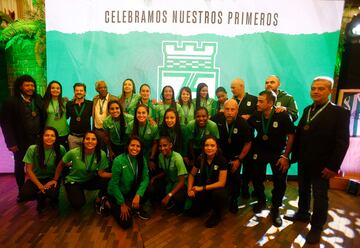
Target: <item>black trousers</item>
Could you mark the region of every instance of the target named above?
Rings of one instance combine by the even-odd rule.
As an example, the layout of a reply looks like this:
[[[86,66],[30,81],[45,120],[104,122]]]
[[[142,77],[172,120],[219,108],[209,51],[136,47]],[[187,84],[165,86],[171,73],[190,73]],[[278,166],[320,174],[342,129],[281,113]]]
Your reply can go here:
[[[221,214],[223,213],[223,210],[227,201],[226,199],[227,197],[226,192],[227,191],[223,188],[219,189],[216,189],[207,191],[203,191],[196,193],[195,198],[193,198],[192,205],[190,209],[190,212],[194,215],[199,215],[208,210],[209,209],[213,209],[214,213]]]
[[[26,150],[27,149],[22,149],[14,153],[14,172],[16,181],[19,191],[19,193],[24,184],[25,180],[25,173],[24,169],[25,165],[23,161],[22,161],[24,157]]]
[[[313,213],[311,217],[311,226],[315,228],[322,228],[325,224],[327,220],[328,208],[328,196],[329,180],[322,178],[320,174],[316,174],[311,170],[315,167],[310,165],[298,164],[298,189],[299,193],[298,210],[299,214],[309,215],[310,206],[311,198],[311,190],[313,197]]]
[[[166,188],[167,183],[165,177],[155,180],[151,188],[150,189],[150,196],[153,200],[158,201],[160,201],[167,195]],[[185,186],[181,188],[181,189],[174,194],[171,198],[179,210],[183,210],[184,208],[185,201],[187,196],[187,190]]]
[[[126,229],[130,228],[133,224],[133,219],[132,215],[133,215],[135,210],[131,208],[131,203],[136,193],[131,192],[127,195],[124,195],[125,201],[128,207],[130,207],[130,216],[125,220],[121,219],[120,214],[121,216],[121,205],[117,204],[116,200],[112,195],[108,195],[111,206],[111,212],[115,220],[118,224],[118,225],[124,229]],[[140,198],[140,208],[142,208],[142,205],[146,202],[147,198],[147,197],[146,193],[144,196]]]
[[[50,198],[51,201],[58,201],[59,191],[59,185],[56,186],[58,187],[53,187],[49,189],[45,190],[45,193],[42,193],[34,183],[33,183],[30,179],[25,182],[20,191],[20,198],[25,201],[38,200],[46,198]],[[40,182],[44,185],[48,182],[52,180],[52,178],[47,178],[45,179],[39,179]]]
[[[70,203],[73,208],[79,210],[86,202],[84,191],[85,190],[100,190],[98,194],[99,198],[100,197],[107,195],[107,189],[108,179],[102,178],[98,176],[97,176],[92,179],[82,183],[66,183],[64,184],[68,199]]]
[[[242,192],[249,192],[249,184],[251,180],[252,176],[254,172],[253,171],[252,163],[251,162],[251,157],[250,159],[248,155],[244,160],[243,162],[242,175],[242,183],[241,188]]]
[[[239,167],[235,172],[232,173],[229,164],[228,177],[228,187],[230,187],[231,197],[231,199],[232,201],[237,200],[240,195],[241,180],[241,176],[240,172],[241,168],[241,163]]]
[[[284,195],[286,190],[287,178],[287,170],[284,174],[276,164],[280,156],[268,155],[264,155],[256,153],[257,159],[252,160],[254,173],[252,178],[253,182],[254,190],[258,198],[259,203],[264,203],[266,202],[264,182],[266,179],[266,168],[268,163],[270,163],[272,171],[273,177],[272,175],[273,180],[272,201],[272,207],[277,208],[281,206]]]

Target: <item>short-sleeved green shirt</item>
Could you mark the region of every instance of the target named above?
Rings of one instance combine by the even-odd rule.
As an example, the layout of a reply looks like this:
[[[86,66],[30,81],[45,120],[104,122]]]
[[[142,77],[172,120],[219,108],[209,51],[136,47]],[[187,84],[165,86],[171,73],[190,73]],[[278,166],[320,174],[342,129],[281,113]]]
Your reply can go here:
[[[103,129],[108,132],[111,142],[116,145],[124,145],[128,141],[129,133],[130,135],[132,129],[130,125],[133,121],[133,116],[129,114],[124,114],[125,126],[126,127],[120,127],[120,121],[114,121],[112,117],[113,116],[110,116],[106,117],[103,123]],[[125,128],[125,133],[124,137],[120,137],[121,132],[120,130],[121,128]]]
[[[193,102],[191,102],[190,107],[186,104],[181,105],[181,107],[184,113],[184,122],[182,122],[186,125],[191,121],[195,119],[195,106]]]
[[[137,94],[132,94],[131,96],[125,99],[125,101],[124,112],[130,114],[134,116],[135,115],[135,111],[137,104],[141,97]],[[121,99],[121,96],[120,97]]]
[[[57,130],[60,137],[65,136],[69,134],[69,126],[67,122],[66,115],[66,109],[64,106],[62,116],[60,116],[59,109],[59,104],[58,100],[51,100],[47,109],[47,116],[45,124],[45,126],[49,126],[54,128]]]
[[[182,157],[178,152],[172,151],[170,158],[165,158],[160,152],[159,157],[159,168],[161,168],[164,172],[166,176],[167,185],[166,187],[166,191],[168,192],[172,190],[178,182],[179,181],[178,177],[183,175],[187,175],[187,171]]]
[[[108,160],[104,151],[101,151],[101,160],[97,162],[96,157],[94,152],[92,155],[85,155],[85,164],[82,160],[82,152],[80,146],[69,151],[63,156],[62,161],[66,163],[72,162],[69,172],[68,176],[66,176],[65,181],[66,183],[77,182],[81,183],[90,180],[96,176],[99,170],[104,170],[108,168]]]
[[[52,149],[45,149],[44,152],[45,153],[44,164],[46,164],[46,169],[41,169],[39,165],[39,157],[37,149],[37,145],[31,145],[27,150],[23,159],[23,162],[27,164],[31,164],[32,165],[32,169],[34,173],[38,179],[53,178],[55,174],[56,168],[57,166],[55,157],[56,155],[54,150]],[[61,145],[60,146],[60,156],[62,157],[66,152],[65,148]]]
[[[138,135],[144,144],[144,154],[148,159],[148,157],[150,154],[153,142],[154,141],[159,139],[159,132],[158,125],[156,124],[151,124],[148,119],[144,127],[139,126],[139,133],[134,135]],[[131,125],[131,129],[133,129],[133,122]]]
[[[214,99],[210,98],[209,98],[205,101],[206,100],[201,100],[200,103],[200,107],[205,107],[208,111],[209,116],[212,116],[216,114],[216,101]],[[196,99],[193,99],[194,106],[196,109]]]
[[[157,119],[159,124],[161,124],[163,121],[164,115],[167,109],[172,105],[163,103],[164,104],[159,104],[156,106],[157,112]],[[178,113],[180,121],[180,123],[184,124],[184,113],[183,109],[182,109],[180,104],[176,103],[176,110]]]
[[[138,165],[136,159],[132,157],[125,153],[123,153],[115,158],[113,162],[112,171],[112,177],[109,182],[108,187],[108,193],[113,196],[116,200],[117,204],[122,205],[125,201],[125,195],[129,194],[133,187],[136,177],[136,173],[138,173]],[[136,190],[136,194],[143,196],[146,190],[149,183],[148,167],[147,164],[146,159],[144,159],[144,165],[142,173],[141,182],[139,182],[139,186]]]
[[[203,128],[199,128],[196,123],[196,120],[192,120],[187,126],[187,132],[188,143],[192,141],[193,143],[193,147],[196,149],[200,149],[202,141],[206,135],[212,135],[218,139],[219,139],[219,133],[218,128],[215,122],[208,120],[206,126]]]

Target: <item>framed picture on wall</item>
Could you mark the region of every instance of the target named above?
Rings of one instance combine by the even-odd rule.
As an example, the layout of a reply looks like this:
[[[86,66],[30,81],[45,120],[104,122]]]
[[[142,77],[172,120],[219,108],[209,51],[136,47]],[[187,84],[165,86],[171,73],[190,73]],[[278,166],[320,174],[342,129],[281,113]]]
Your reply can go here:
[[[353,137],[360,137],[360,89],[341,89],[339,92],[338,102],[337,103],[344,108],[349,110],[351,114],[350,119],[350,136]]]

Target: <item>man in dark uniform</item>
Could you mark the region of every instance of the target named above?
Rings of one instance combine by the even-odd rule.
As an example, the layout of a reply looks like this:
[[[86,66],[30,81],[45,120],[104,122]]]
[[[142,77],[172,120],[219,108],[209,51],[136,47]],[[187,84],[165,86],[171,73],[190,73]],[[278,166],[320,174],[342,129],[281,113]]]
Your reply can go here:
[[[313,80],[310,94],[313,101],[313,104],[305,108],[297,129],[296,138],[293,151],[293,160],[298,162],[298,173],[299,195],[298,210],[296,214],[292,216],[284,216],[287,220],[307,222],[310,221],[311,225],[311,229],[306,237],[307,243],[319,243],[322,231],[327,219],[328,205],[328,195],[329,179],[336,176],[347,150],[349,143],[349,120],[350,116],[349,111],[333,104],[328,100],[332,90],[333,80],[328,77],[318,77]],[[313,193],[313,215],[309,214],[311,197],[311,190]]]
[[[238,116],[246,120],[256,111],[257,97],[250,94],[245,91],[245,84],[243,80],[239,78],[235,78],[231,83],[231,90],[233,94],[233,99],[237,100],[238,108]],[[243,165],[242,178],[242,183],[241,187],[242,197],[246,199],[250,197],[249,190],[249,184],[251,179],[251,175],[253,174],[251,166],[249,162],[249,158],[245,158]]]
[[[280,79],[278,76],[274,75],[269,75],[271,76],[268,76],[265,82],[265,89],[274,91],[276,93],[277,97],[276,103],[274,104],[276,107],[276,112],[288,112],[291,116],[294,123],[298,118],[298,110],[296,102],[293,96],[288,94],[287,92],[279,89],[280,87]]]
[[[282,220],[279,214],[279,208],[282,204],[282,200],[285,193],[286,187],[287,172],[289,167],[289,154],[291,150],[294,139],[294,135],[295,129],[290,116],[285,112],[276,113],[274,104],[276,101],[276,94],[272,91],[263,91],[258,95],[257,111],[248,120],[249,124],[256,129],[257,135],[254,140],[250,154],[252,158],[252,166],[254,167],[253,182],[255,191],[258,198],[258,203],[254,205],[253,209],[255,213],[260,213],[266,206],[266,199],[264,191],[264,182],[266,178],[266,167],[269,162],[272,170],[273,178],[272,205],[270,213],[272,218],[273,225],[277,227],[282,226]]]
[[[240,171],[242,162],[249,151],[251,146],[251,134],[250,127],[244,119],[238,116],[238,103],[233,99],[229,99],[224,104],[224,112],[220,114],[217,125],[219,130],[220,137],[219,142],[221,148],[224,156],[229,164],[228,178],[231,185],[231,193],[230,212],[237,213],[238,209],[238,198],[240,195],[240,186],[241,178]]]
[[[4,104],[1,117],[1,125],[6,143],[9,150],[14,153],[15,167],[15,174],[17,185],[19,189],[24,185],[25,176],[23,158],[29,146],[35,144],[40,133],[44,126],[45,120],[45,112],[42,100],[40,96],[36,94],[36,82],[30,75],[24,75],[17,78],[14,84],[14,96],[11,96]],[[17,201],[20,202],[21,200],[18,195]]]
[[[91,120],[92,114],[93,102],[85,99],[86,93],[86,85],[82,83],[75,83],[73,87],[74,91],[74,99],[66,104],[66,108],[67,118],[71,117],[70,118],[70,133],[68,137],[69,146],[70,150],[76,147],[80,147],[83,139],[83,137],[86,131],[91,130]]]

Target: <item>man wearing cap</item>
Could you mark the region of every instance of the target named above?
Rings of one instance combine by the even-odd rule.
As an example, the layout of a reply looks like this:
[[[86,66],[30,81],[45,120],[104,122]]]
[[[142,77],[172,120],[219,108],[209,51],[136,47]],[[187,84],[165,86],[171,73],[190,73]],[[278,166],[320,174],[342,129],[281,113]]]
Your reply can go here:
[[[333,85],[333,79],[328,77],[321,76],[314,79],[311,88],[310,95],[313,101],[311,105],[305,108],[297,129],[293,152],[293,160],[298,162],[298,182],[299,192],[298,211],[293,215],[285,216],[284,218],[292,221],[311,222],[311,228],[306,237],[306,242],[312,244],[318,243],[320,241],[323,228],[327,220],[328,208],[328,197],[329,179],[336,176],[341,165],[349,144],[349,125],[350,115],[349,111],[330,102],[329,97],[331,93]],[[312,216],[310,213],[311,191],[313,196],[313,211]]]

